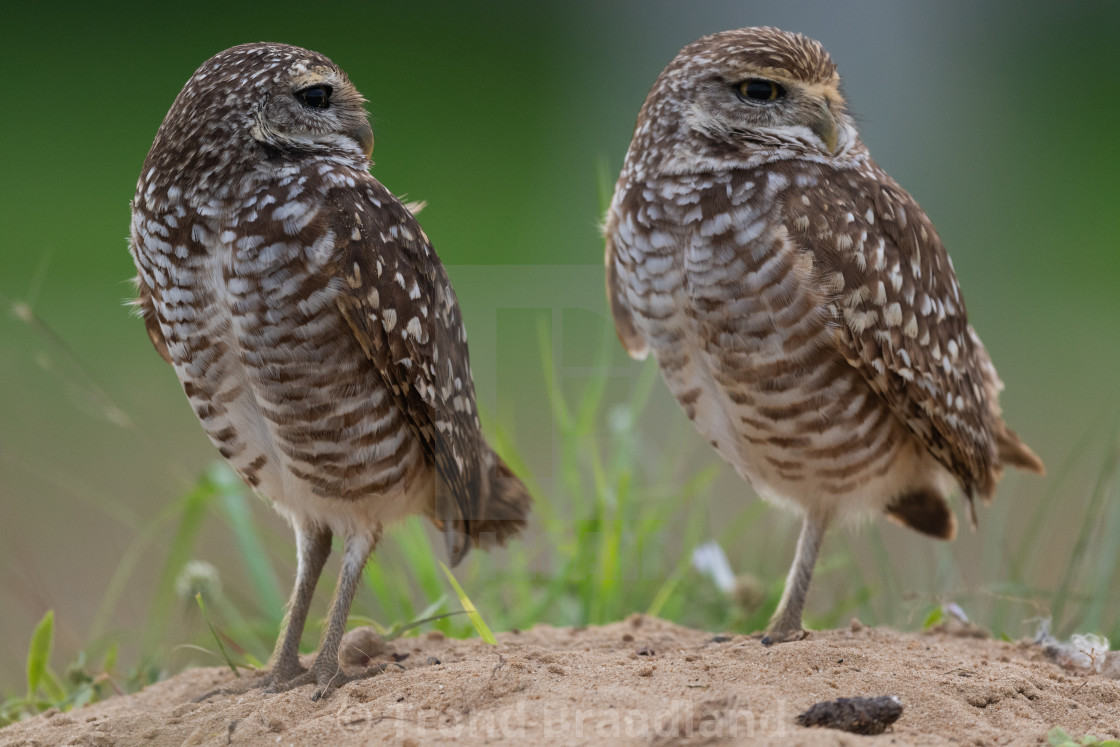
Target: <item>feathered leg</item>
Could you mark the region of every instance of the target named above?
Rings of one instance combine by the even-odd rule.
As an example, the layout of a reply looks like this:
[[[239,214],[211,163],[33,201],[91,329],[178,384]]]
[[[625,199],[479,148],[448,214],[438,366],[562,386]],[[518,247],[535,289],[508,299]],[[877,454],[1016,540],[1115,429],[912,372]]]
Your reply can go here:
[[[761,640],[764,645],[803,639],[807,635],[802,626],[802,613],[819,551],[830,517],[807,513],[803,522],[797,545],[796,554],[787,579],[783,595],[777,609],[768,626],[767,635]]]
[[[328,528],[296,527],[297,563],[296,581],[289,601],[282,632],[272,656],[271,676],[268,685],[284,685],[305,671],[299,661],[299,646],[316,585],[331,551],[331,533]]]
[[[354,597],[366,563],[376,544],[378,537],[358,535],[347,538],[340,576],[329,614],[329,620],[323,635],[316,659],[309,674],[313,675],[317,688],[311,699],[316,701],[327,694],[329,690],[353,679],[342,674],[338,662],[338,652]]]

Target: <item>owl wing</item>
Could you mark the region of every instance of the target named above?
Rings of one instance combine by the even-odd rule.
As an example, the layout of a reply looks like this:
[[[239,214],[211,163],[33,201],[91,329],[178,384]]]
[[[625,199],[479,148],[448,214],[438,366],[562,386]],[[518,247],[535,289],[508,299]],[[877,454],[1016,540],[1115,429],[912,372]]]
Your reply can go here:
[[[969,323],[951,261],[933,225],[914,199],[880,170],[872,179],[847,171],[806,191],[804,200],[789,200],[787,229],[814,250],[822,276],[822,286],[838,289],[832,303],[836,345],[847,361],[861,372],[871,387],[930,452],[958,478],[970,498],[974,490],[988,498],[1001,474],[997,441],[1006,429],[999,417],[997,397],[1002,387],[986,351]]]
[[[137,288],[137,297],[131,304],[143,319],[149,338],[158,353],[167,363],[172,364],[172,359],[166,341],[159,323],[151,292],[145,283],[142,276],[138,274],[134,281]]]
[[[608,215],[605,231],[606,240],[605,261],[607,295],[617,334],[631,358],[643,360],[648,356],[649,350],[648,344],[636,325],[618,274],[619,252],[627,249],[619,244],[619,240],[625,241],[625,236],[618,232],[629,230],[626,235],[632,235],[632,226],[622,224],[630,218],[619,218],[619,212],[612,208]],[[623,193],[624,187],[620,184],[618,192]],[[617,193],[615,200],[619,199]]]
[[[355,337],[432,459],[437,471],[435,520],[447,533],[453,563],[462,557],[468,547],[461,539],[472,535],[472,523],[483,515],[481,503],[485,497],[481,435],[471,375],[465,333],[457,300],[444,268],[411,212],[370,175],[357,189],[330,191],[330,227],[335,237],[336,265],[330,270],[344,281],[337,303]]]

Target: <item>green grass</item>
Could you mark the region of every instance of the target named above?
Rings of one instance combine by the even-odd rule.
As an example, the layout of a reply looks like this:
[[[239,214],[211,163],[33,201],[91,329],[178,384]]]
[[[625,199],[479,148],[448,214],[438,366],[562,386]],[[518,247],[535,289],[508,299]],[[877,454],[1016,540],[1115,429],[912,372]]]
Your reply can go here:
[[[109,647],[99,665],[91,668],[83,652],[70,666],[62,677],[50,665],[54,636],[54,612],[49,610],[36,626],[29,644],[26,662],[26,693],[19,695],[10,695],[0,702],[0,728],[25,716],[54,708],[66,710],[99,700],[111,693],[137,689],[145,683],[136,679],[114,678],[109,672],[115,669],[117,647]]]
[[[1060,727],[1055,727],[1047,733],[1047,740],[1052,747],[1120,747],[1120,741],[1113,739],[1103,739],[1091,734],[1086,734],[1079,740],[1073,739],[1065,730]]]
[[[495,553],[473,552],[454,575],[439,561],[444,554],[438,533],[415,517],[389,530],[365,573],[366,590],[356,600],[350,625],[369,624],[385,635],[413,635],[430,628],[461,638],[547,623],[558,626],[608,623],[641,612],[709,630],[753,631],[762,628],[781,595],[784,573],[759,582],[742,575],[736,592],[727,596],[690,566],[693,548],[712,539],[732,551],[760,517],[772,518],[774,509],[750,500],[736,518],[712,532],[709,508],[713,483],[725,468],[713,454],[705,467],[696,471],[685,453],[657,453],[642,425],[649,397],[660,384],[655,364],[645,364],[624,401],[608,401],[608,376],[592,375],[565,388],[558,379],[546,325],[540,327],[540,358],[556,432],[556,473],[546,486],[529,474],[511,428],[486,416],[483,425],[495,446],[528,485],[535,498],[528,536]],[[29,646],[26,691],[0,702],[0,725],[50,707],[69,708],[166,677],[170,668],[196,664],[258,667],[270,654],[283,613],[283,599],[290,581],[274,559],[293,556],[290,540],[262,535],[252,516],[264,508],[224,463],[214,463],[179,500],[139,527],[110,581],[87,651],[60,677],[50,667],[54,620],[49,612],[36,629]],[[1056,632],[1102,632],[1120,641],[1120,618],[1114,589],[1120,572],[1120,508],[1117,504],[1120,419],[1103,440],[1109,445],[1076,536],[1061,544],[1045,537],[1047,524],[1059,510],[1068,475],[1090,468],[1080,451],[1050,479],[1053,498],[1041,504],[1017,555],[996,559],[1003,569],[986,569],[983,578],[1006,580],[978,594],[997,598],[990,615],[977,621],[1000,635],[1036,607],[1054,616]],[[860,531],[874,549],[876,565],[869,573],[852,560],[853,533],[841,529],[817,569],[817,584],[846,589],[806,619],[810,627],[833,627],[856,615],[871,623],[884,619],[892,606],[918,606],[914,629],[938,621],[941,601],[958,600],[967,607],[969,592],[955,589],[952,573],[945,576],[945,599],[906,599],[897,586],[877,526]],[[125,671],[117,666],[120,636],[109,634],[110,613],[141,560],[162,537],[169,537],[145,626],[127,632],[129,658],[140,662]],[[242,567],[217,569],[200,556],[203,531],[220,532],[235,548]],[[1028,585],[1038,561],[1060,564],[1062,584],[1055,592]],[[310,619],[303,650],[313,650],[323,620]],[[238,573],[246,580],[236,594],[227,594],[221,577]],[[169,623],[183,614],[196,621],[185,636]],[[324,603],[334,579],[328,569],[317,601]],[[1031,547],[1044,548],[1049,557],[1032,560]],[[999,525],[983,529],[999,534]]]

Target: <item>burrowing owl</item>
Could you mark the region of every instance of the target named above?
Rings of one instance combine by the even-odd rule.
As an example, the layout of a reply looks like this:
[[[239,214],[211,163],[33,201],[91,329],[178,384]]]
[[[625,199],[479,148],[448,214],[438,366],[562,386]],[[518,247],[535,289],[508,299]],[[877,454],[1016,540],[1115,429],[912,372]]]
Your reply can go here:
[[[1005,464],[1042,472],[1042,463],[1001,420],[997,397],[1003,385],[969,321],[946,248],[921,207],[871,159],[846,111],[834,63],[818,42],[772,28],[749,28],[710,35],[684,48],[659,77],[643,105],[608,214],[606,258],[608,293],[618,333],[631,356],[643,358],[652,351],[670,388],[700,432],[765,499],[792,505],[805,514],[797,552],[769,632],[772,640],[800,638],[803,605],[823,533],[835,517],[874,510],[933,538],[952,539],[957,525],[946,499],[958,484],[964,491],[973,523],[972,495],[990,500]]]
[[[221,455],[294,526],[299,567],[284,631],[274,652],[271,678],[276,687],[316,682],[316,697],[338,681],[337,651],[361,572],[386,523],[418,512],[445,529],[453,562],[459,560],[471,545],[502,541],[523,527],[530,501],[525,488],[489,446],[480,431],[464,329],[454,291],[426,236],[408,209],[369,173],[373,138],[360,95],[341,69],[321,54],[292,46],[262,43],[233,47],[204,62],[178,96],[155,137],[132,202],[131,251],[138,270],[139,308],[156,349],[174,367],[199,420]],[[332,534],[342,538],[345,550],[341,573],[317,659],[306,674],[298,661],[298,646],[314,588],[330,551]]]

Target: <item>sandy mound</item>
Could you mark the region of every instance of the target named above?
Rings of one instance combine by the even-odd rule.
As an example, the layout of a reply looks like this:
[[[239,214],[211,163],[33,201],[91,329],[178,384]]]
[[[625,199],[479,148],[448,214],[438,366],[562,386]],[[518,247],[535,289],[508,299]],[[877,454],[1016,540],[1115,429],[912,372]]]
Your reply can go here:
[[[890,630],[861,628],[814,633],[808,640],[764,648],[755,637],[717,636],[638,616],[599,628],[556,629],[542,625],[528,632],[500,634],[497,648],[475,640],[450,640],[434,634],[392,642],[396,660],[385,673],[345,685],[322,702],[310,702],[311,687],[269,696],[256,689],[191,701],[217,688],[243,689],[252,677],[235,680],[227,669],[193,669],[132,696],[115,698],[69,713],[52,713],[0,730],[0,746],[29,745],[300,744],[357,745],[376,741],[405,746],[455,741],[554,744],[684,742],[697,744],[739,742],[750,737],[780,744],[1043,744],[1049,728],[1060,725],[1074,735],[1120,736],[1120,681],[1094,674],[1077,675],[1050,663],[1036,646],[943,634],[901,634]],[[795,716],[817,702],[841,697],[899,695],[904,714],[885,735],[870,737],[795,725]]]

